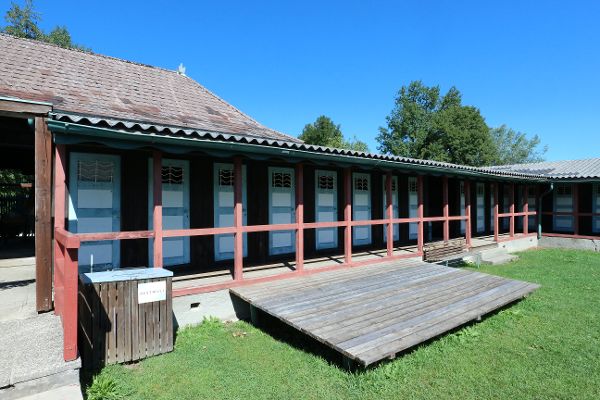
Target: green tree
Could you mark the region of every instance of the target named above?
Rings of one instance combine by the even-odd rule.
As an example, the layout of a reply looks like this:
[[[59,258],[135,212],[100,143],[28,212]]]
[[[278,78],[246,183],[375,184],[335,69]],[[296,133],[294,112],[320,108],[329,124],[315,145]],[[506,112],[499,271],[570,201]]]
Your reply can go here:
[[[387,127],[381,127],[377,140],[379,144],[378,149],[383,153],[477,166],[488,165],[496,159],[495,147],[490,135],[489,129],[477,108],[463,105],[460,91],[453,86],[446,94],[442,95],[439,86],[428,87],[420,81],[414,81],[400,89],[396,98],[394,108],[386,119]]]
[[[346,140],[341,130],[341,126],[334,123],[329,117],[322,115],[317,118],[315,122],[305,125],[301,135],[298,137],[306,143],[316,145],[328,147],[341,148],[359,151],[368,152],[369,150],[366,144],[355,137],[351,140]]]
[[[33,0],[25,0],[23,7],[21,7],[16,3],[11,3],[11,7],[6,13],[5,18],[7,25],[0,30],[6,33],[18,37],[43,41],[57,45],[66,48],[74,48],[87,51],[90,51],[90,49],[80,45],[74,44],[70,34],[65,26],[56,26],[49,34],[45,34],[38,25],[41,20],[41,14],[34,10]]]
[[[529,140],[526,134],[514,130],[502,124],[500,127],[490,129],[490,133],[495,144],[497,152],[494,164],[501,165],[537,162],[544,161],[544,155],[548,149],[546,145],[542,147],[540,138],[536,134]]]

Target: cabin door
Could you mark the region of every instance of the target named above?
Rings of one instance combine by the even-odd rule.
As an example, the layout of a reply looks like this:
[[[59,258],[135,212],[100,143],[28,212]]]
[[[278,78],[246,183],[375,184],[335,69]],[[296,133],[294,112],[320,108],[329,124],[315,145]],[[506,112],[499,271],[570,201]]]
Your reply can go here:
[[[461,216],[465,216],[465,186],[464,181],[460,181],[459,185],[460,197],[460,214]],[[462,235],[464,235],[466,230],[466,221],[461,219],[460,224],[460,231]]]
[[[494,213],[495,207],[495,197],[494,199],[495,193],[495,186],[492,185],[497,185],[497,183],[495,183],[490,185],[490,227],[491,231],[494,231],[495,217]]]
[[[510,197],[510,188],[508,188],[505,184],[503,187],[503,213],[509,213],[510,211],[511,200]],[[507,218],[501,218],[502,222],[502,226],[504,230],[509,229],[510,223],[510,218],[506,217]]]
[[[295,187],[294,170],[291,168],[268,167],[269,181],[269,224],[286,224],[295,223]],[[269,231],[269,255],[287,254],[295,251],[295,230],[286,230],[284,231]]]
[[[537,199],[536,194],[533,189],[533,188],[530,187],[528,191],[528,210],[529,212],[533,212],[537,211]],[[526,217],[528,221],[528,230],[531,231],[537,231],[536,221],[536,217],[535,215],[531,215],[531,216]]]
[[[215,163],[213,175],[214,189],[214,227],[230,227],[234,225],[234,168],[233,164],[223,163]],[[215,261],[233,259],[234,255],[234,234],[225,234],[223,235],[216,235],[214,241]],[[242,195],[243,225],[247,225],[247,211],[246,166],[242,165]],[[248,249],[247,240],[247,234],[243,233],[243,256],[247,256]]]
[[[68,229],[73,232],[80,233],[92,233],[115,232],[120,230],[120,156],[102,154],[84,153],[70,153]],[[82,242],[79,252],[78,260],[80,271],[85,272],[118,268],[120,264],[120,250],[119,241]]]
[[[353,173],[353,202],[352,206],[353,220],[371,220],[371,206],[370,183],[370,175],[366,173]],[[357,246],[363,245],[367,245],[371,243],[371,226],[355,226],[353,229],[353,244]]]
[[[408,196],[409,214],[409,218],[416,218],[418,215],[418,198],[417,177],[408,177]],[[416,223],[409,223],[409,239],[413,240],[417,240],[418,224]]]
[[[333,171],[315,170],[315,190],[316,222],[330,222],[337,221],[338,217],[337,198],[337,172]],[[337,228],[320,228],[316,230],[316,250],[335,248],[338,246],[338,239]]]
[[[568,184],[557,184],[554,193],[554,212],[573,212],[573,207],[572,186]],[[573,217],[566,215],[554,215],[553,220],[555,230],[569,232],[573,231]]]
[[[593,184],[593,208],[592,206],[593,213],[600,214],[600,184]],[[600,232],[600,216],[594,216],[593,219],[592,228],[594,233]]]
[[[185,160],[163,159],[161,172],[162,182],[162,208],[163,230],[189,229],[189,161]],[[163,266],[169,266],[189,264],[190,260],[190,242],[189,237],[175,237],[171,238],[163,238]],[[149,164],[149,187],[148,191],[149,217],[149,229],[153,229],[153,161],[150,157]],[[149,238],[149,263],[153,266],[153,240]]]
[[[476,209],[477,215],[476,219],[477,225],[477,233],[481,233],[485,232],[485,187],[484,183],[476,183]]]
[[[392,176],[392,198],[393,218],[399,218],[398,199],[398,180],[397,176]],[[383,181],[383,201],[384,219],[387,219],[387,203],[386,182],[386,178]],[[393,224],[393,240],[398,242],[399,238],[399,224]],[[387,242],[387,223],[383,227],[383,234],[384,242]]]

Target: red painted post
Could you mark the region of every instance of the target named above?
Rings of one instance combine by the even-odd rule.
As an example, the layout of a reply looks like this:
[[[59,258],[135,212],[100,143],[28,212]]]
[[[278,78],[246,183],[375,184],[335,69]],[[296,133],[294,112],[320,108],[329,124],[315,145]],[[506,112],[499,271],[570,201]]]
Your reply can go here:
[[[58,228],[65,228],[66,182],[66,149],[64,144],[57,144],[55,148],[54,204],[54,232]],[[61,312],[61,304],[62,298],[56,295],[62,291],[62,282],[59,281],[59,274],[57,271],[64,257],[62,248],[56,239],[54,241],[54,272],[53,286],[55,293],[55,315]]]
[[[64,342],[63,354],[65,362],[77,359],[78,354],[77,341],[77,334],[78,324],[77,320],[78,310],[78,248],[69,248],[65,250],[64,271],[64,309],[61,316],[64,334],[63,340]]]
[[[392,186],[392,176],[391,172],[386,172],[386,209],[387,219],[390,221],[387,225],[387,233],[386,231],[387,239],[387,256],[393,256],[393,225],[391,222],[393,218],[393,209]]]
[[[573,191],[572,189],[573,197],[573,217],[574,235],[578,235],[579,233],[579,192],[579,188],[577,183],[573,183],[572,185]]]
[[[424,233],[424,223],[423,218],[424,218],[423,195],[423,176],[419,175],[417,177],[417,198],[418,204],[417,213],[417,217],[419,220],[418,224],[417,241],[418,252],[423,255]]]
[[[515,233],[515,215],[514,217],[515,209],[515,184],[511,182],[510,189],[510,194],[511,198],[510,207],[510,230],[509,234],[511,238],[513,238]]]
[[[523,192],[524,199],[523,207],[523,211],[525,214],[523,221],[523,232],[526,236],[529,232],[529,217],[527,214],[529,211],[529,206],[528,202],[529,198],[529,187],[528,185],[524,185]]]
[[[494,187],[494,241],[498,243],[499,237],[499,216],[498,218],[499,210],[499,206],[498,202],[499,196],[499,192],[498,188],[499,184],[495,182]]]
[[[153,227],[154,234],[153,255],[153,260],[154,268],[163,268],[163,249],[162,198],[162,152],[155,150],[153,153]]]
[[[242,186],[242,161],[240,157],[234,157],[234,226],[236,230],[234,234],[234,280],[238,281],[243,279],[243,233],[241,229],[243,222],[243,207],[242,203],[243,199]]]
[[[465,197],[465,216],[467,217],[465,225],[465,229],[466,243],[467,247],[471,247],[471,193],[470,189],[471,189],[470,181],[466,180],[464,183]]]
[[[344,212],[344,220],[346,224],[344,230],[344,256],[345,264],[351,264],[352,260],[352,229],[350,223],[352,220],[352,184],[351,171],[349,167],[344,170],[344,197],[345,201]]]
[[[303,179],[303,164],[299,163],[296,167],[296,209],[295,216],[298,227],[296,230],[296,272],[302,272],[304,268],[304,220]]]
[[[448,184],[448,177],[444,176],[442,179],[443,187],[442,185],[443,197],[443,214],[444,218],[443,227],[443,240],[448,241],[450,236],[449,231],[449,219]]]

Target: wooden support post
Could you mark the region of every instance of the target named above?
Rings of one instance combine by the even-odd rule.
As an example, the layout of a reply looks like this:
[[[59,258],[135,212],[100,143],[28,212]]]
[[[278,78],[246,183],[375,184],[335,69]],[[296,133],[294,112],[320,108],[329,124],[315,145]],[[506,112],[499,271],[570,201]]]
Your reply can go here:
[[[386,218],[390,221],[387,225],[387,229],[386,233],[387,237],[387,256],[393,256],[393,247],[394,242],[393,231],[393,225],[391,222],[393,218],[393,209],[392,186],[392,176],[391,172],[386,172]]]
[[[509,235],[512,239],[513,238],[515,234],[515,214],[514,216],[515,210],[515,184],[511,182],[510,189],[510,230]]]
[[[234,226],[236,229],[234,236],[234,280],[238,281],[243,279],[243,233],[241,229],[243,224],[243,205],[242,203],[243,199],[242,184],[243,186],[242,177],[242,161],[240,157],[234,157]]]
[[[63,310],[61,311],[61,315],[64,333],[63,340],[64,344],[63,351],[64,360],[69,362],[78,358],[77,336],[78,322],[77,323],[78,311],[78,248],[69,248],[65,249],[64,270],[64,290],[63,294],[64,298]]]
[[[64,145],[60,144],[55,146],[54,173],[54,228],[65,228],[66,193],[66,150]],[[63,311],[60,309],[61,305],[56,303],[62,301],[62,296],[56,295],[56,291],[63,291],[62,284],[59,278],[59,274],[57,270],[60,264],[64,262],[63,250],[56,239],[54,241],[54,276],[53,285],[55,292],[55,312],[58,314]]]
[[[301,273],[304,268],[304,201],[303,190],[304,186],[303,179],[303,164],[299,163],[296,167],[296,210],[295,215],[298,226],[296,233],[296,271]]]
[[[494,241],[498,243],[499,237],[499,203],[498,205],[499,197],[499,183],[494,183],[494,195],[493,193],[494,199]]]
[[[448,189],[448,177],[444,176],[442,179],[443,203],[443,215],[444,219],[443,224],[443,240],[448,242],[450,238],[449,227],[449,212]]]
[[[464,182],[465,198],[465,216],[467,217],[465,225],[465,229],[466,243],[468,249],[471,245],[471,236],[472,232],[471,225],[471,182],[467,180]]]
[[[352,229],[350,223],[352,219],[352,184],[351,169],[347,167],[344,171],[344,198],[345,202],[344,209],[344,219],[345,223],[344,232],[344,256],[345,264],[351,264],[352,260]]]
[[[579,187],[577,183],[573,183],[572,185],[573,207],[573,219],[574,235],[578,235],[579,233]]]
[[[153,154],[153,231],[154,235],[153,250],[153,262],[154,268],[163,268],[163,228],[162,197],[162,152],[158,151],[154,151]]]
[[[529,212],[529,206],[528,202],[529,198],[529,187],[528,185],[524,185],[523,192],[524,199],[523,206],[523,210],[524,214]],[[526,236],[529,232],[529,215],[525,214],[523,221],[523,232]]]
[[[419,220],[418,224],[417,239],[417,245],[419,254],[423,254],[424,236],[424,223],[423,219],[424,217],[423,194],[423,176],[419,175],[417,177],[417,200],[418,204],[417,211],[417,217]]]
[[[35,117],[34,147],[35,157],[34,187],[35,205],[35,249],[36,279],[36,308],[38,312],[49,311],[52,307],[52,174],[52,138],[44,117]]]

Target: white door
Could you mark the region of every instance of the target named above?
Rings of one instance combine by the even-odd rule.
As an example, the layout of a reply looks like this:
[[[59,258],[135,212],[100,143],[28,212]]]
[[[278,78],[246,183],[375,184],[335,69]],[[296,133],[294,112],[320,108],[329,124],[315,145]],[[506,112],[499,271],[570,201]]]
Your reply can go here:
[[[460,214],[461,216],[465,216],[465,188],[464,181],[460,181],[459,185],[460,197]],[[466,221],[461,219],[460,224],[460,231],[462,235],[464,235],[466,230]]]
[[[285,168],[269,167],[268,171],[269,179],[269,224],[289,224],[295,222],[295,187],[294,170],[291,168]],[[295,251],[295,230],[287,230],[283,231],[269,231],[269,251],[270,255],[285,254],[290,253]]]
[[[398,180],[397,176],[392,176],[392,198],[393,218],[399,218],[398,199]],[[386,177],[383,180],[383,201],[384,219],[387,219],[387,205],[386,182]],[[399,224],[393,224],[393,240],[398,242],[399,238]],[[387,242],[387,223],[383,227],[383,232],[384,242]]]
[[[230,227],[234,225],[234,165],[227,163],[215,163],[213,168],[214,204],[214,227]],[[234,255],[234,234],[225,234],[223,235],[215,235],[214,243],[215,259],[217,261],[233,259]],[[247,211],[246,166],[242,165],[242,198],[243,224],[247,226]],[[243,233],[243,255],[247,257],[247,234]]]
[[[353,173],[353,202],[352,206],[353,220],[371,220],[371,207],[370,184],[370,174],[364,173]],[[358,246],[361,245],[367,245],[371,243],[371,226],[357,226],[353,228],[353,244]]]
[[[409,218],[416,218],[418,215],[418,192],[417,185],[418,187],[418,182],[416,177],[408,177],[408,196],[409,214]],[[409,239],[413,240],[417,239],[418,233],[418,223],[409,223]]]
[[[536,195],[532,188],[530,187],[528,191],[528,210],[529,212],[533,212],[537,211],[537,200]],[[531,233],[531,231],[535,231],[537,230],[536,221],[536,215],[532,215],[527,217],[528,221],[528,229]]]
[[[189,161],[183,160],[163,159],[161,172],[162,180],[162,206],[163,230],[184,229],[189,229]],[[189,237],[175,237],[173,238],[163,238],[163,266],[190,264],[190,242]],[[148,191],[149,217],[149,230],[153,229],[153,161],[150,157],[149,164],[149,187]],[[153,239],[149,239],[149,264],[153,266]]]
[[[337,174],[335,171],[315,170],[315,204],[316,222],[330,222],[337,221],[338,217],[337,198]],[[316,250],[335,248],[338,246],[338,239],[337,228],[320,228],[316,230]]]
[[[593,208],[592,206],[593,213],[600,213],[600,184],[597,183],[593,185]],[[596,233],[600,232],[600,216],[594,216],[593,219],[592,228],[594,233]]]
[[[77,233],[91,233],[114,232],[120,230],[120,156],[102,154],[82,153],[70,153],[68,229]],[[79,267],[81,272],[95,271],[118,268],[120,264],[120,251],[119,241],[82,242],[79,252]]]
[[[573,206],[572,187],[568,184],[557,184],[554,193],[554,212],[572,212]],[[554,215],[554,229],[558,231],[564,231],[568,232],[573,231],[573,217],[564,215]]]
[[[485,187],[484,183],[476,183],[476,196],[477,218],[477,233],[481,233],[485,232]]]

